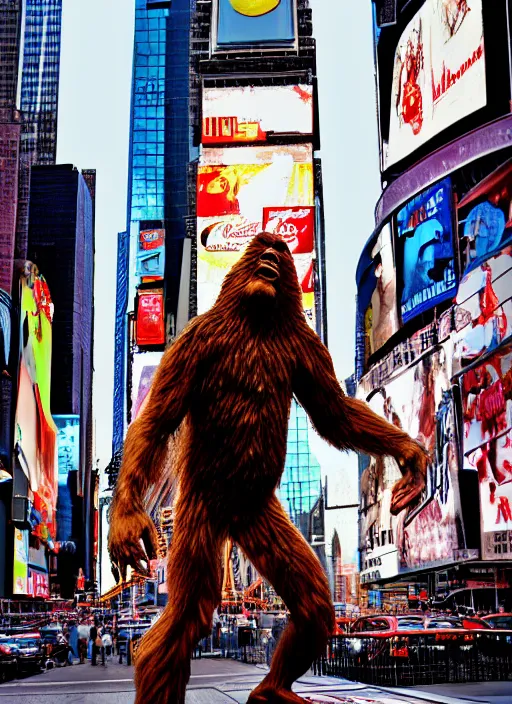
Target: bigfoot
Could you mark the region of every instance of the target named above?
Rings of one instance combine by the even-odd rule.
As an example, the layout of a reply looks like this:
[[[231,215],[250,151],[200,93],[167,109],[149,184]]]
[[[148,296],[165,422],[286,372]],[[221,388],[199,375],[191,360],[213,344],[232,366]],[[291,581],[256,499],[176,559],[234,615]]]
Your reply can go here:
[[[290,621],[274,655],[271,671],[251,695],[249,702],[302,702],[291,690],[293,682],[306,672],[334,629],[334,615],[327,578],[312,550],[289,520],[275,494],[285,464],[288,417],[293,394],[305,408],[319,434],[340,450],[360,450],[376,456],[391,455],[399,462],[403,476],[394,489],[392,510],[396,513],[417,500],[423,488],[427,462],[426,452],[408,435],[374,414],[365,403],[345,396],[338,383],[328,351],[307,324],[302,309],[301,291],[290,251],[282,238],[264,232],[254,238],[243,256],[225,278],[220,295],[210,311],[192,321],[165,354],[154,380],[147,405],[127,433],[123,462],[112,507],[109,550],[124,579],[128,565],[141,573],[156,547],[155,529],[143,506],[143,496],[164,470],[168,437],[176,433],[175,473],[178,484],[173,538],[169,558],[167,608],[142,641],[136,655],[137,704],[183,704],[190,671],[191,652],[196,643],[210,632],[213,611],[221,599],[220,555],[224,541],[230,536],[275,589],[289,608]]]

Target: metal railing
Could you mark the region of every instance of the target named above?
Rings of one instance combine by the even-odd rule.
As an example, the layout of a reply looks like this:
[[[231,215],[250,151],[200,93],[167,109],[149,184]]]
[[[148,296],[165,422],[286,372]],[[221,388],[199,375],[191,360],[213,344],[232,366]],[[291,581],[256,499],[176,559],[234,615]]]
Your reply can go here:
[[[512,631],[492,631],[484,630],[462,631],[447,630],[446,632],[424,633],[405,633],[398,636],[375,635],[361,636],[333,636],[330,640],[324,656],[313,664],[313,674],[339,677],[370,684],[396,686],[411,686],[426,684],[507,680],[512,680]]]

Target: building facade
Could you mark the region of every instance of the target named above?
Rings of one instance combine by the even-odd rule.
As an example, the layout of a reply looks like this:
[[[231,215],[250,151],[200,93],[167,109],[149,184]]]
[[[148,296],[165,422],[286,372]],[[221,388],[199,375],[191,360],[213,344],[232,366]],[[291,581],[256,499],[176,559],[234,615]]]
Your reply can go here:
[[[94,301],[93,296],[94,214],[91,194],[82,174],[70,165],[58,166],[36,166],[32,167],[28,253],[30,259],[45,275],[54,302],[51,401],[51,410],[58,424],[59,440],[72,445],[74,461],[61,468],[59,461],[59,483],[66,486],[72,506],[72,519],[68,522],[69,535],[59,534],[62,543],[75,543],[59,554],[59,563],[56,568],[55,583],[59,580],[62,595],[68,598],[73,597],[79,567],[83,569],[86,582],[95,582],[94,528],[96,519],[94,495],[96,480],[92,457],[92,346]]]
[[[17,259],[25,259],[27,250],[30,185],[30,169],[33,164],[46,165],[55,164],[57,147],[57,122],[62,16],[62,0],[27,0],[23,4],[23,26],[21,56],[21,89],[19,103],[23,118],[21,145],[16,243],[15,255]]]
[[[358,305],[356,352],[357,392],[375,411],[416,438],[429,450],[432,459],[422,497],[394,517],[390,510],[393,487],[401,472],[392,459],[360,459],[360,535],[361,579],[369,602],[390,610],[407,609],[421,601],[451,607],[463,604],[478,609],[511,608],[512,528],[511,379],[512,261],[510,257],[512,177],[510,127],[509,3],[505,0],[491,4],[478,1],[432,0],[390,3],[374,1],[377,84],[383,191],[375,210],[376,226],[361,255],[357,273]]]

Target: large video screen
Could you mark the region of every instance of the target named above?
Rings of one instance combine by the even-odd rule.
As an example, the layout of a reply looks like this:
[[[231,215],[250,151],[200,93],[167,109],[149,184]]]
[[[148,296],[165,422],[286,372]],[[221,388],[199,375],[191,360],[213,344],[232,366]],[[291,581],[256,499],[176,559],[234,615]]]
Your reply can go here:
[[[434,186],[422,192],[407,204],[397,215],[397,267],[401,262],[401,315],[404,323],[454,295],[457,284],[453,243],[452,193],[450,179],[445,179]]]
[[[217,17],[217,22],[214,32],[214,49],[219,51],[237,48],[252,48],[263,45],[275,47],[286,47],[293,46],[296,38],[295,19],[295,0],[214,0],[214,11]]]
[[[384,145],[383,156],[384,170],[412,153],[434,136],[463,118],[487,105],[486,74],[482,10],[482,0],[427,0],[404,30],[396,48],[394,64],[388,144]]]
[[[202,144],[216,144],[231,143],[235,144],[265,142],[272,136],[292,134],[301,135],[313,135],[313,86],[298,84],[293,86],[239,87],[215,88],[205,87],[203,91],[203,103]]]
[[[307,319],[313,327],[315,322],[314,295],[314,185],[311,145],[271,146],[216,149],[204,149],[198,171],[197,200],[198,230],[197,296],[198,314],[206,312],[215,302],[226,274],[242,255],[245,248],[254,236],[264,229],[281,234],[290,245],[303,293],[303,306]]]

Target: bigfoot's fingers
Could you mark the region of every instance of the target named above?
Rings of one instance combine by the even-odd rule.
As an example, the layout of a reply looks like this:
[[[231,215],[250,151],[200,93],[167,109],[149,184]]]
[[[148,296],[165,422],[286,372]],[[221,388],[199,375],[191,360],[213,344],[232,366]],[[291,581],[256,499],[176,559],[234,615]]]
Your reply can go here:
[[[139,510],[122,513],[117,512],[111,519],[111,527],[108,546],[110,557],[113,564],[113,573],[115,577],[119,572],[124,582],[128,565],[140,574],[149,574],[149,560],[156,558],[157,544],[157,534],[156,529],[151,519],[145,512]],[[147,562],[146,568],[142,563]]]
[[[393,515],[397,515],[405,508],[412,505],[418,501],[425,486],[428,466],[430,459],[428,452],[418,442],[413,442],[409,452],[398,460],[403,477],[394,485],[392,493],[391,512]]]

